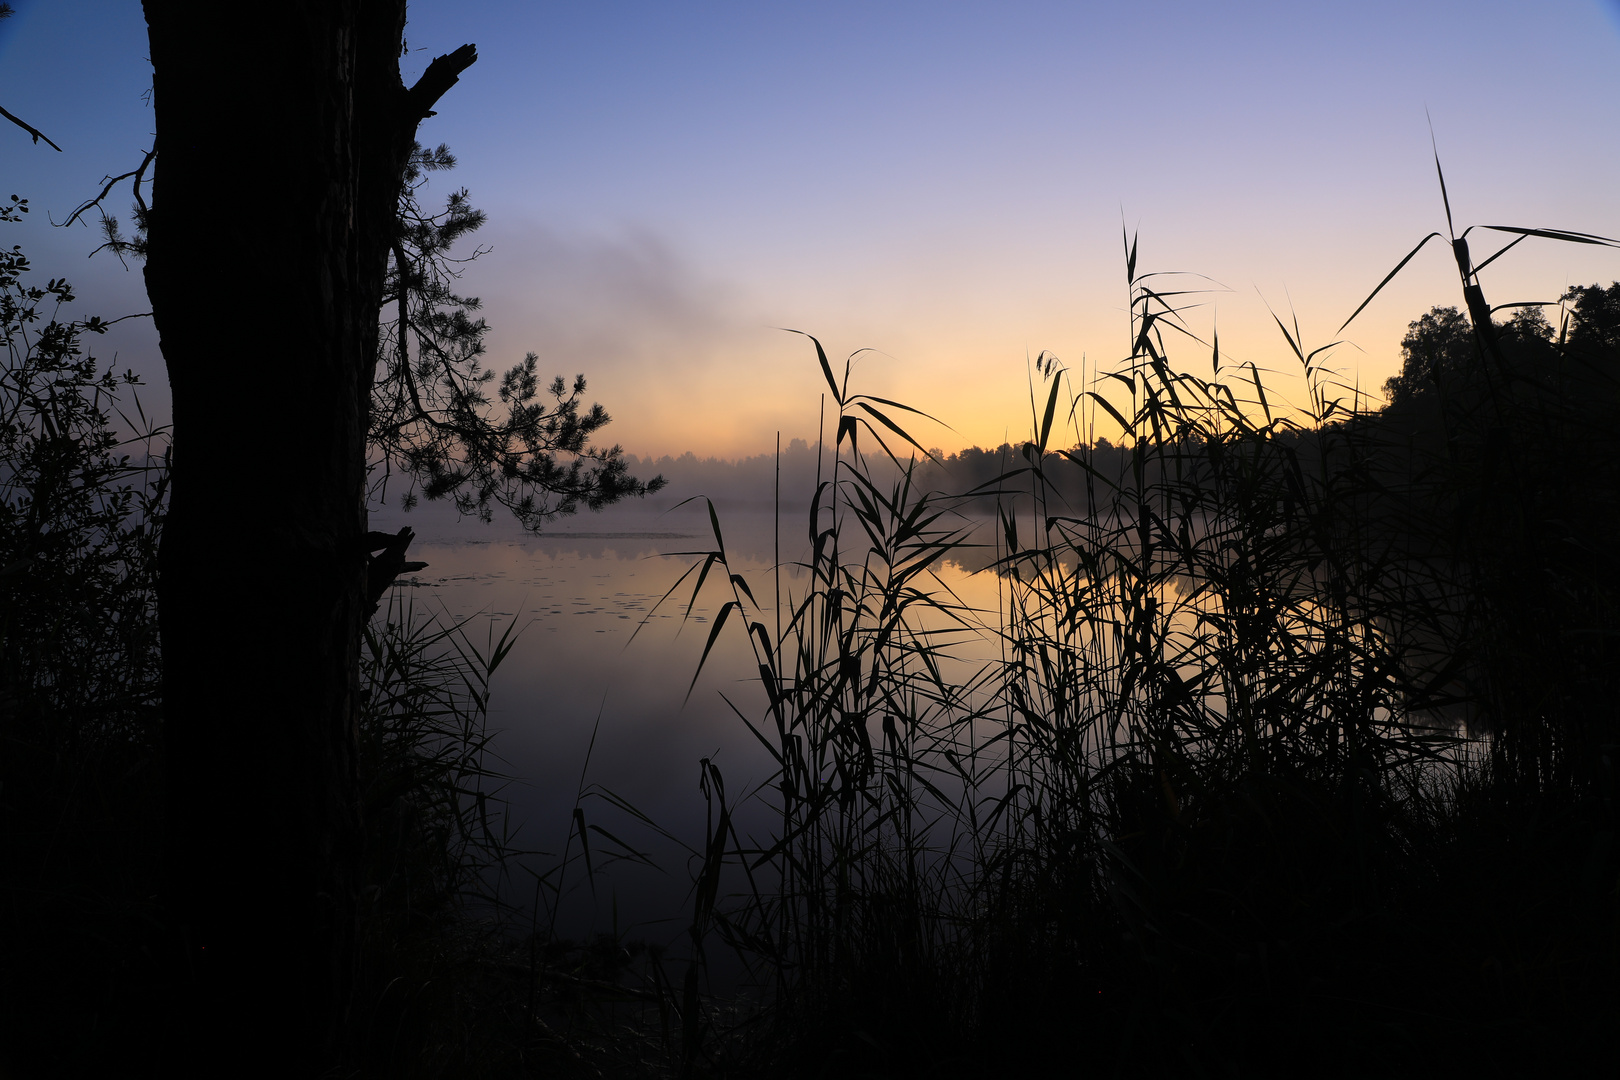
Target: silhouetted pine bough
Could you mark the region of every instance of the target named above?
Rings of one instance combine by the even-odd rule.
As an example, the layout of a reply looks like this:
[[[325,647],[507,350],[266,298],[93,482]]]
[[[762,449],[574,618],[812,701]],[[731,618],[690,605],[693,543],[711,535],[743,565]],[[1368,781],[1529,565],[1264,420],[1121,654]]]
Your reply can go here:
[[[385,316],[371,398],[368,439],[372,460],[373,498],[385,503],[394,469],[403,472],[406,489],[399,500],[407,510],[416,504],[418,491],[432,499],[452,499],[459,511],[490,522],[496,505],[510,512],[525,528],[538,532],[543,524],[584,507],[593,510],[662,488],[662,476],[644,482],[631,475],[620,446],[598,447],[591,440],[611,419],[600,403],[580,409],[587,382],[581,373],[568,383],[559,374],[542,388],[535,353],[502,374],[495,392],[505,415],[495,419],[487,390],[497,374],[483,365],[487,327],[479,298],[456,293],[461,266],[486,252],[479,247],[460,259],[451,254],[457,243],[483,226],[486,215],[471,204],[465,187],[451,193],[438,213],[424,207],[422,194],[430,174],[455,168],[455,158],[443,143],[432,150],[416,144],[406,164],[383,304]]]
[[[1068,392],[1069,372],[1044,355],[1031,440],[995,475],[938,495],[942,469],[907,432],[904,406],[852,392],[815,344],[837,413],[806,532],[810,585],[771,604],[731,568],[716,515],[713,545],[691,582],[726,589],[703,656],[732,620],[756,656],[764,703],[738,715],[773,757],[777,771],[754,792],[774,826],[761,836],[740,835],[725,806],[714,823],[693,925],[749,962],[767,1001],[763,1039],[688,1028],[687,1072],[741,1068],[808,1075],[974,1075],[1035,1065],[1114,1075],[1426,1075],[1446,1067],[1542,1069],[1615,1061],[1609,1034],[1619,1001],[1613,757],[1620,735],[1609,676],[1617,667],[1614,582],[1605,557],[1620,524],[1616,382],[1620,286],[1571,290],[1556,333],[1535,313],[1479,329],[1448,308],[1413,323],[1388,409],[1372,411],[1280,320],[1309,394],[1297,410],[1275,400],[1253,365],[1232,366],[1186,327],[1175,294],[1135,271],[1135,242],[1128,245],[1132,351],[1121,365]],[[1000,580],[999,611],[970,611],[932,572],[942,558],[990,567]],[[1212,378],[1172,364],[1167,337],[1206,354]],[[1100,413],[1125,430],[1120,446],[1079,443]],[[964,511],[993,504],[993,528],[974,531]],[[1463,269],[1471,305],[1483,303],[1474,271]],[[1076,449],[1053,452],[1066,424]]]

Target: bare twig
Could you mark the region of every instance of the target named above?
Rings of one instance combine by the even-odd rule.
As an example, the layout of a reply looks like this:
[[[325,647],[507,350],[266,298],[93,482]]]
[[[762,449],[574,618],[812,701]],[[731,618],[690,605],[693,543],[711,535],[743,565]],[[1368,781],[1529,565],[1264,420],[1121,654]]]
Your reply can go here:
[[[22,128],[30,134],[35,145],[43,139],[46,143],[61,153],[63,149],[36,128],[0,107],[0,115],[9,120],[14,124]]]
[[[133,178],[134,182],[132,186],[135,200],[143,213],[148,209],[139,187],[144,181],[144,174],[158,153],[155,146],[146,152],[141,163],[136,169],[114,177],[108,177],[101,192],[75,209],[68,219],[61,223],[60,227],[66,227],[81,219],[83,215],[93,209],[98,209],[115,185],[124,180]]]

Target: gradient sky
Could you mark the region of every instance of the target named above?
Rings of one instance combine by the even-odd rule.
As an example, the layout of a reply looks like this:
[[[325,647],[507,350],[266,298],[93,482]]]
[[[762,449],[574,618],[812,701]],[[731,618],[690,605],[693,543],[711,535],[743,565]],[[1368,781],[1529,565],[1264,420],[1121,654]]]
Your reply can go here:
[[[1620,237],[1620,6],[1613,0],[1325,4],[1033,3],[539,3],[420,0],[410,8],[408,80],[435,55],[474,41],[481,57],[420,130],[424,142],[448,142],[462,164],[438,189],[465,185],[491,220],[477,239],[494,250],[469,268],[464,284],[485,300],[496,367],[536,350],[549,371],[587,374],[591,392],[616,418],[607,435],[638,454],[761,452],[775,436],[813,438],[821,381],[808,343],[776,327],[815,332],[837,356],[865,347],[856,386],[933,411],[955,430],[924,427],[918,438],[947,450],[1025,436],[1029,423],[1026,358],[1050,349],[1072,366],[1117,362],[1127,342],[1121,224],[1141,233],[1141,268],[1200,272],[1217,282],[1190,320],[1201,333],[1216,319],[1225,356],[1287,370],[1286,348],[1267,311],[1296,312],[1308,343],[1319,346],[1421,236],[1444,226],[1424,109],[1432,118],[1458,222],[1561,227]],[[34,220],[3,235],[28,249],[41,275],[72,277],[86,314],[145,310],[139,279],[104,254],[87,263],[93,231],[49,229],[108,174],[134,167],[152,131],[144,24],[136,1],[11,0],[19,15],[0,24],[0,102],[63,145],[62,155],[0,129],[0,187],[31,199]],[[1404,326],[1432,305],[1461,303],[1449,253],[1432,246],[1349,329],[1334,358],[1349,378],[1374,388],[1395,371]],[[1569,284],[1620,279],[1620,252],[1529,241],[1484,273],[1490,302],[1553,299]],[[127,323],[98,352],[146,374],[160,409],[162,368],[150,330]],[[262,333],[263,298],[243,297],[241,333]],[[198,272],[229,272],[231,253],[208,253]],[[1208,354],[1182,349],[1183,364],[1207,372]]]

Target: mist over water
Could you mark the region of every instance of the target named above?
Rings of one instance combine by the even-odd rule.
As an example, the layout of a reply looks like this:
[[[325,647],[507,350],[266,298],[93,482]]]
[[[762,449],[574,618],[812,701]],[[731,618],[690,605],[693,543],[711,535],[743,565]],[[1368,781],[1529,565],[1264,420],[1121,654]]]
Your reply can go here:
[[[392,612],[461,623],[480,648],[515,622],[518,642],[493,678],[490,714],[501,771],[513,778],[504,791],[527,865],[543,871],[556,864],[568,839],[583,776],[585,819],[647,857],[656,869],[629,858],[603,835],[591,833],[595,889],[578,863],[569,869],[557,930],[575,937],[612,928],[655,942],[677,938],[689,917],[689,852],[601,796],[610,790],[687,845],[700,846],[706,807],[698,789],[699,761],[707,756],[721,769],[733,804],[771,775],[772,761],[728,703],[757,723],[765,711],[765,697],[740,624],[726,625],[694,686],[692,681],[723,596],[713,579],[685,617],[695,573],[660,607],[658,602],[691,570],[714,544],[707,504],[662,497],[560,519],[543,535],[526,534],[510,520],[461,518],[446,504],[424,503],[408,513],[392,508],[371,513],[374,530],[415,529],[411,557],[430,565],[393,589]],[[769,615],[774,603],[773,553],[780,538],[784,604],[807,589],[808,533],[803,509],[772,516],[769,488],[741,484],[716,499],[726,549]],[[996,608],[996,579],[944,562],[935,571],[967,604]],[[739,829],[765,825],[759,806],[739,810]],[[533,878],[521,870],[513,876],[514,899],[532,895]],[[986,646],[966,649],[966,655],[984,659]]]

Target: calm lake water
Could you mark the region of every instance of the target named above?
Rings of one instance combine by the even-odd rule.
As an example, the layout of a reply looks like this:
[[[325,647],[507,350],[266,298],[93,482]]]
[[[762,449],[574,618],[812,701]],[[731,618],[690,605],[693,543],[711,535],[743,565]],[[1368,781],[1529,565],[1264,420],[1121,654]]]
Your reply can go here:
[[[697,563],[714,542],[706,507],[698,503],[663,513],[645,506],[617,507],[560,521],[542,537],[525,534],[509,521],[458,520],[450,508],[430,504],[411,514],[373,514],[373,528],[391,530],[407,523],[418,532],[410,554],[430,566],[396,590],[396,602],[409,602],[417,613],[461,624],[474,644],[482,645],[515,624],[518,640],[493,682],[490,720],[502,768],[513,779],[504,790],[520,846],[533,852],[513,877],[512,899],[526,902],[535,895],[531,870],[552,870],[569,840],[576,800],[590,823],[613,835],[591,834],[594,880],[576,863],[569,871],[555,929],[572,938],[615,928],[626,937],[668,942],[678,939],[690,916],[689,892],[707,811],[698,787],[700,759],[710,758],[722,772],[739,831],[763,839],[772,824],[764,807],[738,802],[773,773],[773,762],[729,704],[757,724],[767,705],[740,621],[727,624],[695,685],[692,679],[718,610],[731,595],[716,573],[686,617],[694,576],[675,586]],[[769,507],[722,507],[720,521],[733,568],[743,574],[772,624],[774,544],[780,534],[784,608],[805,594],[809,575],[792,565],[808,556],[805,520],[797,514],[775,518]],[[1001,581],[947,561],[933,568],[939,584],[999,625]],[[960,685],[999,649],[994,633],[964,635],[945,677]],[[616,856],[614,838],[654,865]],[[613,800],[633,805],[656,828]],[[989,551],[963,556],[987,564]]]
[[[713,578],[682,625],[692,578],[656,612],[658,602],[700,558],[671,552],[706,550],[713,544],[707,512],[700,504],[663,514],[640,507],[618,507],[561,521],[544,536],[525,535],[511,523],[482,524],[437,506],[372,514],[372,528],[391,531],[408,524],[417,532],[409,556],[430,564],[395,596],[422,614],[462,623],[479,646],[515,621],[520,635],[493,683],[490,719],[503,769],[514,778],[504,791],[523,847],[538,851],[529,865],[549,869],[566,844],[579,791],[588,822],[599,825],[658,864],[658,870],[611,858],[612,843],[593,834],[592,856],[599,873],[593,890],[580,867],[571,868],[557,930],[570,936],[613,927],[652,941],[674,939],[689,917],[689,853],[598,794],[605,789],[624,799],[685,844],[700,847],[706,806],[698,788],[699,759],[709,757],[721,768],[732,801],[770,776],[771,761],[721,695],[757,721],[766,703],[739,623],[728,623],[694,688],[686,696],[716,612],[726,598]],[[721,524],[734,569],[739,567],[763,605],[772,604],[775,521],[769,508],[721,510]],[[996,578],[944,564],[938,575],[969,603],[996,608]],[[799,560],[807,549],[804,519],[796,515],[780,519],[784,562]],[[780,574],[784,601],[805,591],[806,574],[789,568]],[[743,812],[739,822],[763,826],[760,815]],[[520,873],[516,888],[532,890],[532,878]]]

